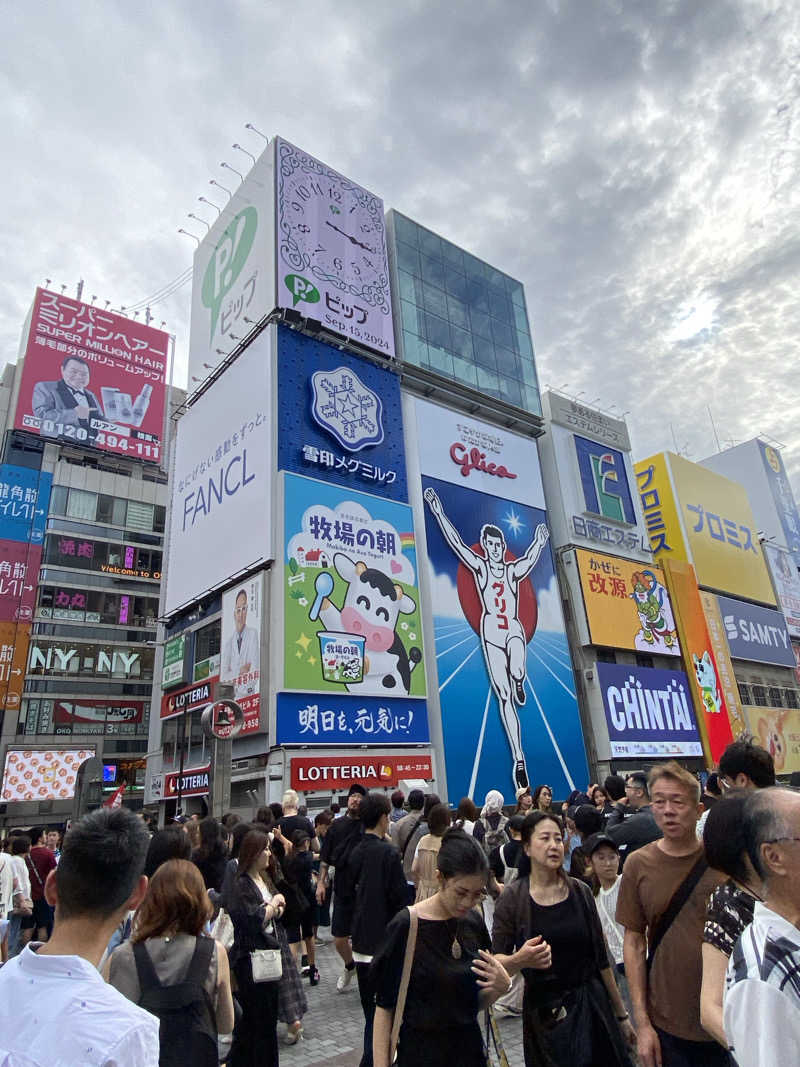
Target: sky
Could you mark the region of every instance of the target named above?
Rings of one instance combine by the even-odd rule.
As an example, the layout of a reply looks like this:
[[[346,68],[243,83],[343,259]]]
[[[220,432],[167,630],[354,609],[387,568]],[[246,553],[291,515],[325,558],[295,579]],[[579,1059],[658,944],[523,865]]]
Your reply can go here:
[[[6,147],[0,178],[0,242],[5,268],[0,274],[0,356],[15,361],[23,322],[38,284],[73,293],[82,278],[85,299],[130,308],[152,299],[152,315],[176,336],[176,384],[186,386],[191,282],[185,280],[196,242],[178,228],[201,234],[217,212],[197,199],[226,201],[211,179],[233,191],[240,180],[221,161],[246,174],[251,159],[233,143],[258,156],[266,136],[279,133],[422,223],[525,283],[540,382],[628,418],[637,459],[668,448],[695,460],[761,433],[778,442],[800,498],[800,422],[798,415],[800,216],[800,5],[769,0],[483,0],[481,4],[408,0],[403,3],[235,0],[227,4],[91,2],[4,4],[0,70],[0,116]]]

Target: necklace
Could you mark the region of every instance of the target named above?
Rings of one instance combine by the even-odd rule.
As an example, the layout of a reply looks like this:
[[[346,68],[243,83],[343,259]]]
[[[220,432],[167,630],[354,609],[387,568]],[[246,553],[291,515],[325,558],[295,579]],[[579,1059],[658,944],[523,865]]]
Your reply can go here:
[[[448,935],[452,936],[452,942],[450,950],[452,957],[456,960],[460,960],[462,956],[462,948],[457,936],[458,928],[458,920],[455,920],[455,928],[452,930],[450,924],[451,920],[446,920],[445,923],[448,933]]]

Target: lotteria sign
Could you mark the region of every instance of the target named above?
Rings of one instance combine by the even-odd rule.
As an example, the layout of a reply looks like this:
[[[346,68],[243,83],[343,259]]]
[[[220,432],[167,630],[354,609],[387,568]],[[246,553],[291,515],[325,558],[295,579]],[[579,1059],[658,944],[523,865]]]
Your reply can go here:
[[[363,756],[360,752],[351,756],[301,757],[291,759],[291,788],[300,791],[328,790],[348,787],[355,783],[371,788],[394,786],[402,779],[419,779],[430,780],[433,776],[430,756],[403,755],[397,756]]]
[[[197,684],[163,696],[161,701],[160,718],[167,719],[182,713],[187,710],[191,710],[212,702],[212,692],[219,677],[214,677]]]
[[[417,399],[415,403],[418,441],[424,442],[425,473],[440,480],[460,485],[509,500],[544,508],[544,498],[538,463],[531,463],[531,441],[504,429],[475,419],[462,413],[449,410],[425,400]]]
[[[164,775],[163,792],[163,800],[175,799],[180,791],[182,797],[208,795],[210,788],[209,780],[211,768],[209,764],[202,767],[185,770],[182,776],[177,772]],[[181,789],[178,788],[179,779],[181,779]]]
[[[684,672],[598,662],[597,671],[608,729],[611,755],[616,758],[646,756],[703,756],[703,750],[693,709],[688,678]]]

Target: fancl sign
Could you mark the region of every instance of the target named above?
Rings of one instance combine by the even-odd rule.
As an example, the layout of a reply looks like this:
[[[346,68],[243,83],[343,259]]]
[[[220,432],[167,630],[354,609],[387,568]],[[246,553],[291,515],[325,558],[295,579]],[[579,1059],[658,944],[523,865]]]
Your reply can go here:
[[[611,756],[618,757],[681,755],[686,756],[702,756],[702,747],[692,705],[688,679],[684,672],[597,662],[597,672],[609,734]]]

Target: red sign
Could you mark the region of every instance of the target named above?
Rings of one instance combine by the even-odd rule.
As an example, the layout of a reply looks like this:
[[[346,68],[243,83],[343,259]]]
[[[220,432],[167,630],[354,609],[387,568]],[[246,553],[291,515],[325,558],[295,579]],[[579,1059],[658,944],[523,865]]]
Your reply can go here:
[[[208,764],[202,767],[189,769],[183,771],[181,793],[182,797],[207,795],[210,790],[209,780],[211,768]],[[162,799],[167,800],[178,796],[178,781],[181,775],[177,772],[165,774]]]
[[[42,555],[42,546],[17,541],[4,540],[0,542],[0,622],[28,622],[32,620],[35,601],[35,591],[37,586]]]
[[[451,445],[449,452],[451,458],[456,465],[460,467],[462,476],[466,478],[474,470],[501,478],[516,479],[518,474],[510,472],[503,464],[497,464],[493,462],[486,463],[486,454],[476,447],[469,448],[460,442],[456,442]]]
[[[142,724],[144,716],[144,701],[138,700],[123,701],[119,700],[94,700],[82,698],[76,701],[56,700],[53,704],[53,719],[56,724],[111,724],[115,725]]]
[[[164,695],[161,700],[160,719],[167,719],[175,716],[187,710],[192,710],[212,702],[212,696],[215,684],[219,681],[218,675],[203,681],[173,692]]]
[[[297,757],[291,759],[291,788],[303,792],[346,788],[357,782],[367,788],[378,788],[398,785],[399,779],[432,779],[431,757],[414,755],[368,756],[355,751],[352,756],[341,756]]]
[[[144,460],[160,462],[163,427],[169,337],[165,332],[60,294],[39,288],[36,292],[25,349],[24,363],[14,427],[51,438]]]

